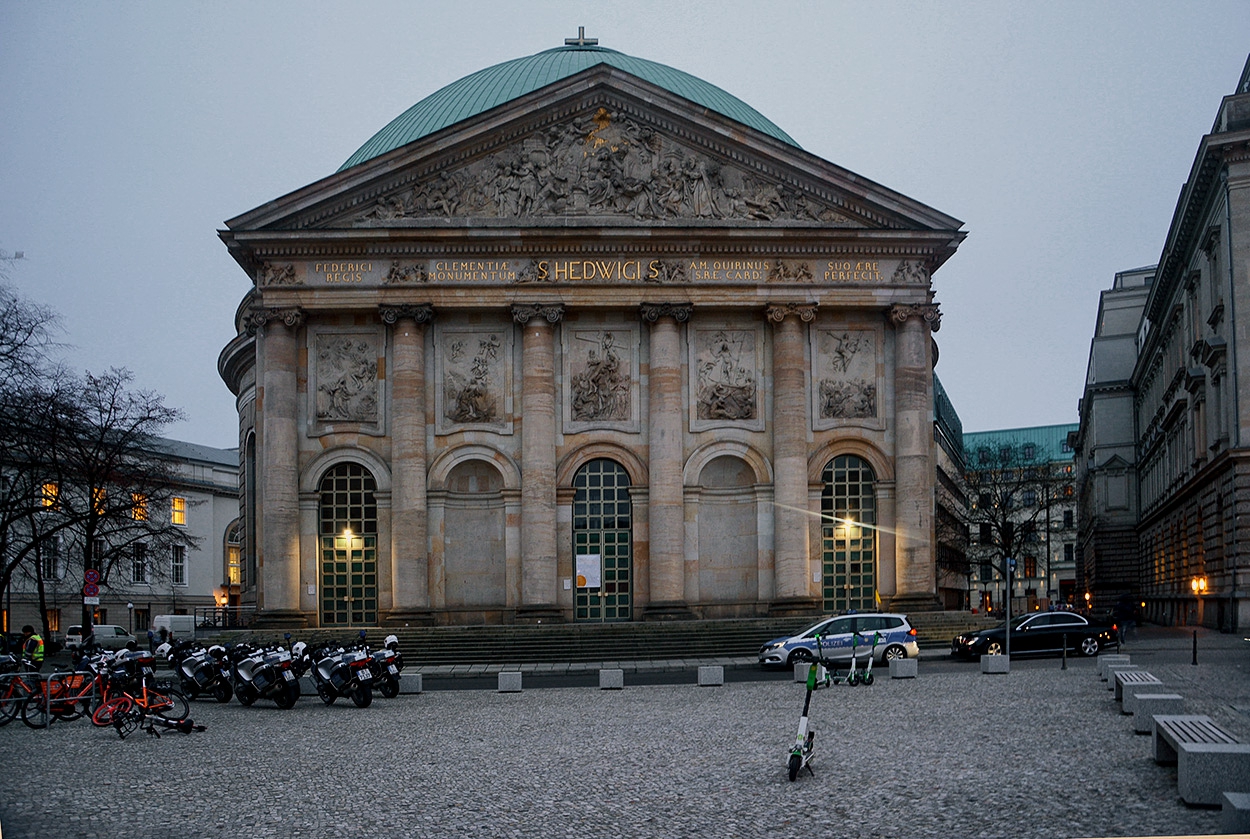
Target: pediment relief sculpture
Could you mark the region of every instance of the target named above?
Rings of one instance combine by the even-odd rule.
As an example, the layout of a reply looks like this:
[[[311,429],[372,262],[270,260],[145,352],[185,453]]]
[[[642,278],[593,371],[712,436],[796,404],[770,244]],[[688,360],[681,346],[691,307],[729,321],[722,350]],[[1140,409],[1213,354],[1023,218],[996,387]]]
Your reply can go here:
[[[866,331],[821,329],[816,331],[815,378],[818,382],[816,395],[815,415],[818,426],[827,427],[829,421],[877,418],[878,384],[876,333]]]
[[[376,335],[319,334],[316,339],[316,418],[318,422],[345,422],[376,423],[378,416],[378,348]]]
[[[844,227],[864,227],[862,223],[803,190],[732,165],[678,143],[630,117],[602,107],[566,122],[536,131],[508,147],[485,155],[467,166],[434,174],[415,186],[380,197],[368,209],[347,220],[350,225],[360,227],[384,226],[400,220],[464,217],[485,218],[529,218],[583,216],[615,216],[645,222],[674,220],[805,221]]]

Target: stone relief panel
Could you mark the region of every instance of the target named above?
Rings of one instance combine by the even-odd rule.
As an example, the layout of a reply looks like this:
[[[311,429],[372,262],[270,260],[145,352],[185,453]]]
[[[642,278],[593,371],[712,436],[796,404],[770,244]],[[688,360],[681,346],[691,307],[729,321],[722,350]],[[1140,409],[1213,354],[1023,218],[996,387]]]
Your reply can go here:
[[[763,357],[763,334],[759,328],[744,325],[699,323],[690,329],[690,391],[693,395],[690,420],[692,432],[727,426],[759,430],[764,429],[761,376],[761,365]]]
[[[383,352],[382,335],[376,331],[360,332],[321,327],[310,331],[310,415],[314,434],[329,433],[331,426],[355,425],[367,433],[382,433],[384,411],[383,400],[384,389],[379,378],[379,360]]]
[[[845,424],[864,424],[876,427],[883,421],[880,400],[882,377],[879,363],[881,338],[878,330],[868,329],[822,327],[812,330],[813,350],[813,403],[812,412],[814,429],[819,430]]]
[[[497,327],[440,325],[435,334],[436,384],[435,393],[436,433],[444,434],[462,430],[481,429],[511,434],[512,329],[501,323]]]
[[[467,217],[515,218],[584,215],[632,217],[635,221],[732,219],[766,221],[787,220],[816,222],[841,227],[865,227],[862,222],[797,187],[739,168],[683,145],[622,112],[599,107],[560,124],[538,130],[507,147],[486,155],[465,167],[434,174],[416,186],[381,197],[370,207],[347,220],[352,226],[386,226],[403,219]]]
[[[608,428],[631,432],[639,432],[640,401],[638,391],[639,375],[638,352],[640,331],[637,324],[612,323],[588,325],[569,323],[563,332],[564,427],[566,432],[573,433],[594,428]]]

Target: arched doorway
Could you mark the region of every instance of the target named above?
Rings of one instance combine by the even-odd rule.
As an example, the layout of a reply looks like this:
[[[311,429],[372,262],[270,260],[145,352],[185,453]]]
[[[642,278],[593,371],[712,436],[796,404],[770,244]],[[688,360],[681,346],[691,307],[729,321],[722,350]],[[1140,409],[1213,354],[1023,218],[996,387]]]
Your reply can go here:
[[[574,477],[573,536],[576,581],[574,615],[576,621],[597,622],[629,621],[632,617],[632,510],[629,494],[630,478],[624,467],[612,460],[600,458],[588,462],[579,469]]]
[[[374,494],[376,486],[373,476],[361,465],[345,461],[326,472],[320,483],[319,527],[320,541],[320,624],[325,627],[336,626],[376,625],[378,621],[377,570],[377,508]]]
[[[822,474],[822,529],[823,607],[826,612],[838,613],[850,610],[876,610],[876,571],[877,543],[875,489],[875,474],[867,461],[852,455],[840,455],[827,464]]]

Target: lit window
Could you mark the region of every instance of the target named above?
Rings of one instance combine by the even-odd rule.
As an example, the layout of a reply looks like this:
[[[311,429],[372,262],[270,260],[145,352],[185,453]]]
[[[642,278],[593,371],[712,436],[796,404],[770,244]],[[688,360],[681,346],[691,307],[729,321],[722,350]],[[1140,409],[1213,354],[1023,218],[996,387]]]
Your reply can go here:
[[[145,495],[138,493],[132,493],[132,510],[131,508],[132,518],[136,521],[147,521],[148,517],[147,504],[147,499]]]
[[[186,547],[181,545],[172,546],[171,563],[171,582],[175,585],[187,585],[186,568]]]
[[[174,497],[171,499],[171,523],[175,525],[186,526],[186,516],[187,506],[185,497]]]
[[[92,488],[91,494],[92,502],[92,512],[96,515],[103,515],[105,512],[105,508],[107,497],[106,491],[103,487]]]
[[[55,509],[59,508],[59,486],[57,482],[49,481],[41,485],[41,504],[44,508]]]

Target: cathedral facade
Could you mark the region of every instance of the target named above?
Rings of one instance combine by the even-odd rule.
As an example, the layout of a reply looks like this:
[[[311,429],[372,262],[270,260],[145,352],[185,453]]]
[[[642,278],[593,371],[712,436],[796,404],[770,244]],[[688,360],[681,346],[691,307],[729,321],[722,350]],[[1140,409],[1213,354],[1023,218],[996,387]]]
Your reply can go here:
[[[223,350],[218,366],[239,407],[244,565],[242,596],[268,625],[442,624],[711,618],[892,608],[935,608],[933,370],[939,315],[930,278],[962,241],[961,222],[806,152],[751,108],[700,79],[581,40],[488,69],[436,92],[377,134],[339,172],[227,222],[220,236],[255,285],[237,310],[237,337]]]

